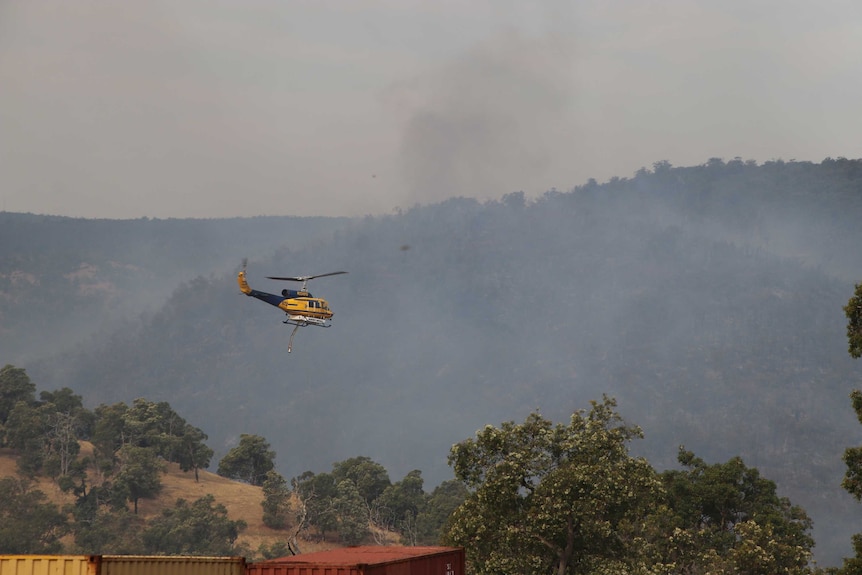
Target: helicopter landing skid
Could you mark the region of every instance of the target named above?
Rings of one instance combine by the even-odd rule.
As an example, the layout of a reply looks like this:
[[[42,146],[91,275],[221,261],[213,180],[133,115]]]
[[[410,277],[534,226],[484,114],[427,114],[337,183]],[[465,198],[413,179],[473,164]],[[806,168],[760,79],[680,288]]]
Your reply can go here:
[[[292,350],[292,345],[294,337],[299,328],[311,325],[327,328],[332,326],[324,320],[317,318],[299,315],[289,315],[287,319],[283,321],[283,323],[295,326],[290,335],[288,349],[289,354]]]

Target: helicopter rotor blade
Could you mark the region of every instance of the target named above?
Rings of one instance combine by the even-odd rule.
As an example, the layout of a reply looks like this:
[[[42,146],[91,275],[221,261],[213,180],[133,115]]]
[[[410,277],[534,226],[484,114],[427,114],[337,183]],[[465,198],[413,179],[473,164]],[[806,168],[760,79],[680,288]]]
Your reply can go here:
[[[307,276],[284,277],[274,276],[267,276],[268,279],[284,281],[290,281],[305,282],[312,279],[329,276],[344,274],[349,273],[345,271],[339,271],[337,272],[333,272],[322,274]]]

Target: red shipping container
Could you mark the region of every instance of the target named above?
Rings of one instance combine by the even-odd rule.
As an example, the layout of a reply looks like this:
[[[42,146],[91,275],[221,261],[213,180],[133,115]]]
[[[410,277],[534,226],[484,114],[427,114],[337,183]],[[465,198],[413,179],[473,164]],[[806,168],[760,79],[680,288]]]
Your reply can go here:
[[[246,568],[246,575],[465,575],[465,555],[463,549],[448,547],[411,547],[361,546],[337,549],[293,556],[257,563],[249,563]]]

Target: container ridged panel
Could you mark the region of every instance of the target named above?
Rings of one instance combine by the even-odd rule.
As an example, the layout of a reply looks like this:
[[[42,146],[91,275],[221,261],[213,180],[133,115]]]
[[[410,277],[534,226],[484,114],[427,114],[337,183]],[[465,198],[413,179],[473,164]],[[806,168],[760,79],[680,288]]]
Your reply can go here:
[[[98,575],[97,570],[98,563],[97,558],[86,555],[0,555],[0,575]]]
[[[350,566],[343,566],[283,563],[257,564],[252,563],[247,566],[247,575],[364,575],[371,572]]]
[[[188,556],[184,557],[172,556],[127,556],[105,555],[101,557],[101,567],[99,575],[245,575],[245,560],[241,557],[196,557]]]
[[[463,549],[446,547],[401,547],[361,546],[316,552],[257,563],[250,563],[247,567],[247,575],[465,575],[465,555]]]

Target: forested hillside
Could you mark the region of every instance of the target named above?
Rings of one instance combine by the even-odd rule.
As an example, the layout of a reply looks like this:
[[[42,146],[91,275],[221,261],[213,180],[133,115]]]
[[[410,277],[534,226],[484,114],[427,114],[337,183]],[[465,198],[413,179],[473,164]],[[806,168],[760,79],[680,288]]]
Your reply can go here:
[[[463,198],[336,226],[324,241],[287,241],[278,233],[246,247],[237,236],[229,244],[249,257],[249,283],[256,289],[277,292],[283,288],[263,276],[313,274],[347,269],[349,275],[314,280],[309,289],[328,299],[335,312],[332,329],[301,329],[288,356],[289,331],[279,311],[238,293],[234,269],[226,271],[224,260],[196,276],[179,278],[166,304],[114,331],[58,355],[35,340],[1,363],[20,363],[40,386],[67,386],[108,403],[144,396],[173,404],[207,433],[218,456],[226,452],[243,432],[260,433],[272,441],[283,476],[327,469],[330,462],[364,453],[400,476],[419,468],[430,485],[452,477],[445,460],[451,446],[487,424],[520,419],[535,408],[556,421],[604,393],[617,398],[622,415],[645,430],[645,440],[636,446],[658,469],[674,467],[680,444],[710,462],[738,456],[777,482],[779,491],[804,507],[814,520],[815,554],[829,565],[850,554],[850,535],[862,530],[859,506],[841,488],[843,448],[859,443],[859,427],[847,396],[860,382],[862,366],[848,357],[843,308],[861,274],[862,160],[828,160],[819,163],[710,161],[700,166],[675,168],[665,163],[604,183],[590,182],[569,192],[551,191],[533,201],[516,192],[486,204]],[[54,287],[32,282],[26,297],[57,305]],[[171,262],[175,269],[208,262],[207,242],[186,261]],[[31,334],[51,330],[51,320],[64,321],[72,310],[60,306]],[[33,273],[25,260],[17,260],[4,277]],[[101,239],[107,245],[136,222],[113,222],[117,230]],[[4,318],[21,310],[4,304]],[[161,250],[155,250],[152,269],[157,271]]]

